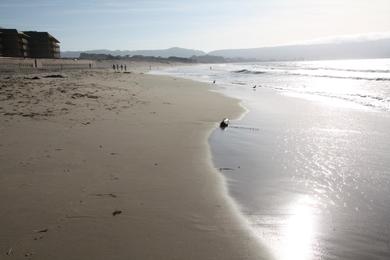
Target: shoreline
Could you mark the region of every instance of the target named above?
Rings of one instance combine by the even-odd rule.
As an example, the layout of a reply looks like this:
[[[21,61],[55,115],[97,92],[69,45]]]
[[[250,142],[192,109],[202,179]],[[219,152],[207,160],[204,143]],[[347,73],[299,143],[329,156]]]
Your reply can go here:
[[[273,90],[262,89],[257,93],[258,103],[247,103],[251,112],[239,124],[255,126],[262,130],[262,135],[240,133],[234,129],[225,135],[216,133],[211,141],[216,155],[215,167],[235,168],[234,171],[223,171],[224,176],[230,180],[229,190],[254,228],[266,238],[267,245],[271,247],[275,255],[280,259],[299,258],[315,259],[317,255],[339,259],[356,259],[368,254],[378,257],[389,254],[383,247],[371,247],[369,243],[373,238],[380,239],[380,233],[388,224],[385,217],[388,213],[385,185],[374,185],[372,181],[362,184],[355,175],[355,171],[366,179],[365,172],[387,183],[386,174],[380,175],[381,168],[373,170],[361,170],[369,163],[380,165],[386,162],[387,149],[389,142],[387,131],[389,123],[387,112],[370,110],[363,106],[359,107],[346,101],[329,104],[299,97],[284,95]],[[351,161],[357,157],[361,158],[361,163],[355,169],[353,164],[345,164],[346,173],[329,175],[323,174],[324,170],[315,168],[311,171],[304,171],[302,160],[297,154],[304,149],[327,158],[321,152],[326,151]],[[349,193],[349,199],[331,191],[338,184],[329,181],[332,177],[336,179],[340,176],[353,179],[360,187],[354,190],[348,182],[340,182],[339,188]],[[312,172],[318,174],[322,184],[328,182],[329,188],[325,185],[324,193],[320,194],[309,185],[301,184],[312,177]],[[347,142],[356,155],[349,155],[342,145]],[[304,140],[308,135],[315,140],[327,140],[318,143],[324,146],[317,147],[311,140]],[[320,165],[334,165],[337,159],[322,161]],[[367,136],[378,138],[378,142],[367,140]],[[242,143],[251,145],[237,151]],[[374,159],[370,158],[371,153],[380,155]],[[371,190],[373,186],[379,195],[374,195]],[[276,104],[283,104],[284,108],[279,108]],[[233,154],[226,156],[226,150]],[[237,165],[241,165],[241,169],[236,169]],[[366,199],[361,194],[367,194]],[[340,243],[333,243],[337,239]],[[318,243],[324,246],[317,247]]]
[[[64,72],[66,79],[39,79],[39,87],[46,86],[48,93],[54,85],[59,91],[51,94],[37,105],[22,105],[15,110],[21,115],[4,116],[4,111],[21,100],[17,96],[11,105],[3,106],[0,149],[1,169],[1,203],[6,206],[0,215],[2,225],[6,226],[0,244],[2,254],[9,253],[15,259],[31,254],[32,258],[47,259],[78,259],[83,258],[106,259],[121,259],[125,257],[144,259],[159,259],[169,257],[173,259],[268,259],[266,250],[253,235],[228,193],[223,177],[213,166],[208,140],[214,124],[224,116],[238,113],[231,99],[210,91],[207,85],[175,78],[135,73],[118,75],[105,71],[86,71],[79,72]],[[67,101],[66,95],[74,96],[74,108],[62,113],[55,109],[47,115],[30,113],[26,118],[23,109],[42,107],[46,109]],[[61,90],[67,91],[76,85],[75,93],[63,94]],[[28,80],[22,84],[26,88],[35,84]],[[20,85],[25,79],[16,79],[13,86]],[[127,95],[130,99],[127,105],[121,104]],[[27,95],[20,86],[18,90]]]
[[[231,126],[222,131],[214,130],[209,140],[214,165],[223,175],[230,196],[249,223],[251,229],[262,238],[264,243],[270,248],[277,259],[310,259],[318,256],[345,259],[360,258],[369,255],[379,257],[390,254],[382,237],[387,235],[388,197],[387,157],[390,137],[388,133],[389,119],[388,110],[377,109],[385,106],[372,103],[361,104],[361,100],[348,100],[336,95],[335,98],[295,94],[277,85],[291,81],[291,85],[308,84],[311,78],[291,77],[286,78],[281,75],[263,75],[253,79],[242,76],[238,79],[229,77],[229,71],[237,71],[241,68],[221,68],[215,72],[211,71],[205,66],[191,69],[172,68],[160,73],[205,82],[219,81],[223,84],[213,85],[212,91],[241,100],[241,104],[249,110],[238,119],[231,121]],[[371,96],[379,97],[389,92],[381,92],[385,86],[372,84]],[[360,80],[349,85],[358,85],[361,93],[370,86],[359,86]],[[240,82],[246,82],[241,86],[223,86],[231,82]],[[349,82],[339,79],[333,83],[340,87]],[[373,239],[377,241],[374,245],[369,242]],[[309,94],[311,85],[307,85]]]

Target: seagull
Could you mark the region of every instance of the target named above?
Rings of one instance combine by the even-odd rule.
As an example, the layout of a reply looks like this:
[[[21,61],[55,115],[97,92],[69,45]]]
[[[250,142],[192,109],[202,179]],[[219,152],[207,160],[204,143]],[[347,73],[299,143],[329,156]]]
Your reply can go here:
[[[224,128],[228,127],[229,123],[229,119],[228,118],[224,118],[220,123],[220,128],[222,129],[226,129]]]

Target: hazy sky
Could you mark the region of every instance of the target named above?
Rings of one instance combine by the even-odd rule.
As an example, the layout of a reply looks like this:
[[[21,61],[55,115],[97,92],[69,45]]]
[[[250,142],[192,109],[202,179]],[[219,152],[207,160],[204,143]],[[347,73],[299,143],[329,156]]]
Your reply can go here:
[[[285,44],[343,35],[382,33],[390,33],[390,0],[198,0],[194,1],[190,0],[81,0],[0,0],[0,27],[15,28],[22,30],[35,30],[48,31],[60,40],[62,50],[115,49],[157,49],[175,46],[198,49],[207,51],[226,48],[246,48]]]

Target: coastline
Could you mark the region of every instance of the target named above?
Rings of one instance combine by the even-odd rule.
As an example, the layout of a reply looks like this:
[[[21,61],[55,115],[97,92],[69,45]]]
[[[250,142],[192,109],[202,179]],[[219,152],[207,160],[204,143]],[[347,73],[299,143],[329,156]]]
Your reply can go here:
[[[4,236],[0,241],[1,253],[16,259],[27,257],[45,259],[78,259],[82,258],[105,259],[122,259],[128,257],[140,259],[268,259],[267,252],[250,231],[227,192],[223,177],[213,166],[208,140],[213,128],[222,117],[239,116],[238,101],[210,91],[206,84],[168,77],[147,75],[142,72],[127,74],[118,74],[104,70],[86,71],[64,72],[66,79],[40,79],[39,87],[45,86],[52,97],[43,98],[38,105],[46,108],[66,102],[70,95],[77,98],[69,99],[75,104],[64,110],[60,109],[45,113],[4,115],[4,111],[18,103],[18,96],[11,104],[3,105],[0,154],[1,166],[1,204],[5,205],[0,215]],[[36,83],[22,77],[12,83],[21,93],[26,94],[20,85],[25,88]],[[17,112],[34,106],[27,105],[16,108]],[[74,93],[62,93],[75,86]],[[1,84],[10,84],[6,79],[1,79]]]
[[[335,95],[331,98],[324,95],[299,95],[300,88],[295,92],[279,86],[291,81],[291,85],[308,84],[311,78],[267,74],[256,77],[245,73],[241,76],[231,75],[230,71],[241,71],[239,67],[225,67],[209,70],[208,65],[193,68],[173,68],[158,73],[207,82],[216,81],[220,84],[213,85],[212,90],[228,97],[239,98],[248,111],[237,120],[232,120],[230,126],[223,131],[215,129],[209,139],[213,163],[223,176],[229,195],[249,223],[252,230],[261,237],[277,259],[315,259],[319,257],[339,259],[359,259],[369,256],[380,258],[389,255],[387,238],[389,222],[386,217],[389,213],[388,202],[388,150],[390,137],[387,130],[389,126],[389,117],[385,102],[378,104],[375,100],[387,100],[386,84],[343,79],[319,80],[318,84],[330,81],[340,88],[355,86],[362,94],[356,99],[347,99],[342,95]],[[307,86],[307,92],[313,91],[310,86],[315,89],[316,83]],[[373,87],[370,95],[364,94],[369,88]]]

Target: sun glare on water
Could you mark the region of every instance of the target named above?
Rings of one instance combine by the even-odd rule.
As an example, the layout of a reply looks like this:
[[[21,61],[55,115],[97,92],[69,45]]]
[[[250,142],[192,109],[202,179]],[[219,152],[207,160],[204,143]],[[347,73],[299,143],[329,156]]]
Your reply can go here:
[[[305,197],[300,199],[294,203],[291,208],[291,213],[287,219],[285,227],[281,231],[281,236],[282,238],[280,250],[280,259],[285,260],[297,259],[302,260],[307,260],[312,258],[314,241],[314,237],[316,226],[316,216],[312,206],[313,202],[309,197]]]

